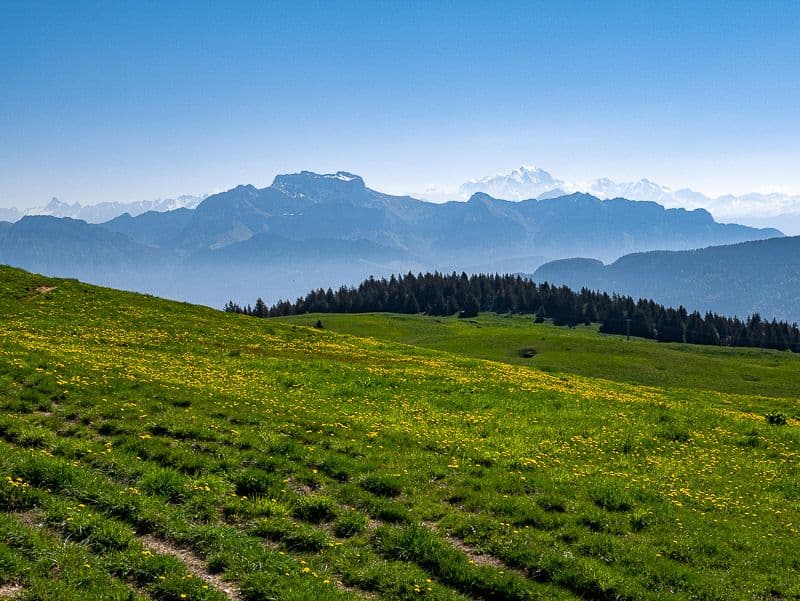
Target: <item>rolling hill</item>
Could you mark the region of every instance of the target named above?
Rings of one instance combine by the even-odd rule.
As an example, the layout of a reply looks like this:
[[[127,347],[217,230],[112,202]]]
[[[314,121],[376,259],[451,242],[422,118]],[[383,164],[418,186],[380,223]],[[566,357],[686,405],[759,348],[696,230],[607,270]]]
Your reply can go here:
[[[33,599],[182,600],[350,599],[521,600],[789,599],[800,595],[797,579],[800,433],[795,395],[759,396],[747,386],[719,391],[695,381],[682,389],[679,379],[663,387],[555,372],[273,321],[251,318],[2,267],[0,279],[0,591]],[[714,349],[714,357],[766,374],[774,355]],[[619,351],[597,336],[597,348],[583,348],[583,362]],[[649,344],[652,352],[682,353],[683,346]],[[786,372],[786,386],[796,381],[796,372]],[[419,331],[439,325],[420,321]],[[708,381],[726,376],[709,370]]]
[[[537,324],[531,315],[481,313],[477,318],[439,317],[389,313],[338,314],[330,313],[311,313],[273,319],[292,324],[313,327],[319,319],[327,331],[422,347],[475,358],[526,366],[549,373],[568,373],[643,386],[653,386],[665,389],[686,389],[715,390],[720,392],[792,398],[796,384],[796,374],[800,368],[800,354],[744,347],[726,348],[657,342],[649,339],[600,334],[598,325],[569,327],[553,325],[551,320]]]
[[[689,251],[671,252],[658,251],[626,255],[608,265],[596,260],[582,259],[559,260],[542,265],[532,276],[536,281],[545,281],[578,289],[582,287],[653,299],[671,306],[683,305],[690,309],[744,317],[756,312],[769,319],[800,321],[800,303],[795,292],[800,286],[800,237],[785,237]]]

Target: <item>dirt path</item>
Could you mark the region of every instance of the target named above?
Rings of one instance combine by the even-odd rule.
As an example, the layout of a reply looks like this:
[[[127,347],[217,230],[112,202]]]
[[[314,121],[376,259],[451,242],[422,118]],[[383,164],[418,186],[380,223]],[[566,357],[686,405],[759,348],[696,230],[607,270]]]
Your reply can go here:
[[[439,534],[454,548],[460,551],[466,555],[473,564],[484,566],[489,566],[506,572],[515,573],[524,578],[529,578],[528,574],[524,571],[511,566],[507,564],[499,558],[493,555],[481,552],[476,549],[462,540],[450,534],[433,522],[423,522],[423,525],[430,530]]]
[[[218,575],[209,572],[205,562],[199,557],[190,551],[178,547],[168,542],[149,535],[138,537],[144,547],[156,553],[164,555],[172,555],[181,561],[186,567],[189,573],[225,594],[230,601],[244,601],[240,590],[235,584],[225,581]]]

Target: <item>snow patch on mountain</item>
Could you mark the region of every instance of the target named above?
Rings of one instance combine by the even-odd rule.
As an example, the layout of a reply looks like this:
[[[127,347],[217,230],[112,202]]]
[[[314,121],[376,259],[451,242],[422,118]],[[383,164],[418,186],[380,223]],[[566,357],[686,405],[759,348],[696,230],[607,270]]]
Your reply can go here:
[[[555,178],[548,172],[535,166],[528,166],[524,165],[507,173],[471,180],[463,184],[459,190],[459,197],[468,198],[478,191],[495,197],[510,200],[520,200],[534,198],[541,194],[563,186],[565,183],[561,180]]]

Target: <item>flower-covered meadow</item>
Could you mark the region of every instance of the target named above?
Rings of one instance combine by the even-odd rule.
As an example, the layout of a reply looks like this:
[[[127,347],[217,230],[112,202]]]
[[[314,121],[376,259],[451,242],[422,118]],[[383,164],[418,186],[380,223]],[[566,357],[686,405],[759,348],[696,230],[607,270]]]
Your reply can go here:
[[[662,388],[559,373],[242,316],[0,268],[0,586],[14,584],[19,598],[51,599],[628,599],[800,599],[800,432],[796,399],[687,388]],[[770,424],[764,415],[773,410],[789,415],[786,425]]]

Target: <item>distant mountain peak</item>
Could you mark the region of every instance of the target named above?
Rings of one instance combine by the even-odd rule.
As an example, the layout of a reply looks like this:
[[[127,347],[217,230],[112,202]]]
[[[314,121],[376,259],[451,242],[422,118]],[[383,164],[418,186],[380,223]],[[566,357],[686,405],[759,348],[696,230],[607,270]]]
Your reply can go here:
[[[485,192],[497,199],[520,201],[532,198],[543,200],[564,196],[576,191],[587,192],[600,199],[622,198],[631,200],[656,202],[667,208],[684,208],[689,211],[699,208],[709,211],[717,220],[738,222],[756,226],[781,226],[790,223],[795,234],[800,232],[800,194],[780,193],[754,193],[738,195],[709,196],[686,187],[673,188],[659,184],[648,178],[619,182],[606,177],[601,177],[591,181],[569,182],[559,179],[547,171],[535,165],[523,165],[515,169],[480,178],[470,179],[460,186],[457,192],[436,191],[430,194],[426,193],[420,195],[435,201],[454,197],[467,201],[475,192]]]
[[[194,209],[207,195],[194,196],[190,195],[182,195],[174,198],[128,202],[101,202],[96,204],[86,205],[76,202],[71,204],[54,197],[44,206],[25,209],[20,211],[15,208],[7,209],[0,208],[0,218],[8,218],[14,222],[26,215],[45,215],[55,217],[67,217],[83,220],[89,223],[103,223],[126,213],[136,216],[149,211],[164,212],[182,208]]]
[[[346,171],[338,171],[334,173],[320,174],[309,171],[302,171],[294,174],[285,174],[276,176],[271,187],[292,198],[313,198],[315,203],[324,203],[340,201],[347,198],[359,197],[368,191],[361,177]]]
[[[537,200],[545,200],[552,199],[564,196],[568,193],[560,188],[553,188],[555,189],[544,192],[536,197]]]
[[[469,198],[468,202],[471,203],[485,202],[495,200],[491,195],[481,192],[476,192]]]
[[[538,167],[531,165],[523,165],[511,171],[468,181],[460,187],[459,194],[464,198],[469,197],[476,192],[484,192],[496,198],[512,200],[520,200],[534,198],[541,194],[563,186],[564,182],[555,178],[548,172]]]
[[[48,204],[45,206],[45,210],[54,211],[58,211],[63,209],[67,209],[76,208],[80,210],[81,206],[78,202],[73,205],[60,201],[57,197],[52,197]]]
[[[277,175],[273,181],[272,187],[286,192],[290,192],[300,186],[318,185],[344,183],[348,184],[352,184],[358,187],[365,187],[363,179],[358,175],[345,171],[337,171],[336,173],[322,174],[310,171],[302,171],[298,173]]]

